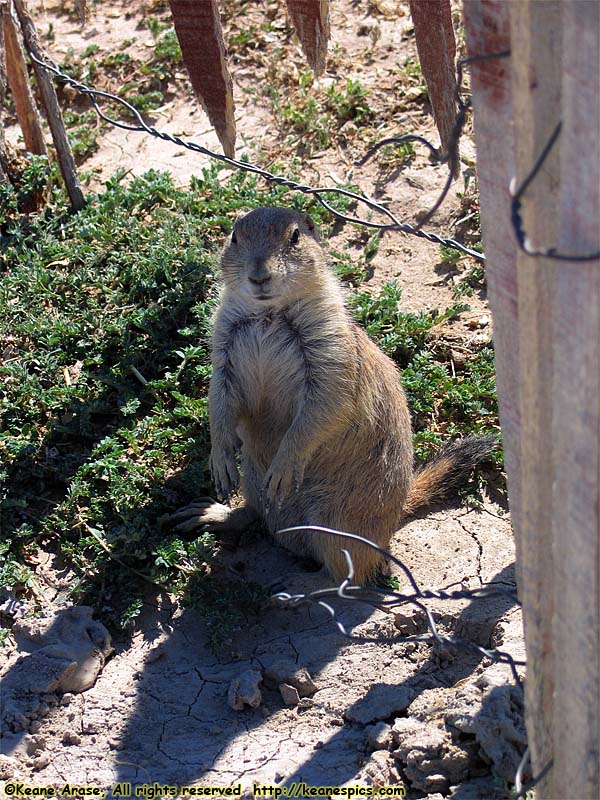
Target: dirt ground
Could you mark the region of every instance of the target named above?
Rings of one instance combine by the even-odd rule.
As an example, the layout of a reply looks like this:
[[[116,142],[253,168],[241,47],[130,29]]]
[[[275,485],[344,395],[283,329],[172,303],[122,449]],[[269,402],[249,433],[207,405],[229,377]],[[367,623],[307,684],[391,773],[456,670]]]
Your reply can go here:
[[[16,646],[5,665],[4,721],[8,723],[0,763],[0,778],[20,780],[32,786],[95,785],[112,797],[134,795],[136,785],[166,785],[240,786],[250,796],[254,782],[294,791],[294,783],[315,787],[361,784],[405,786],[409,797],[504,798],[526,745],[520,691],[514,686],[509,668],[468,652],[426,642],[397,643],[393,637],[426,631],[424,612],[408,604],[389,612],[333,600],[345,625],[375,642],[353,642],[341,635],[325,608],[310,603],[291,608],[274,603],[259,621],[240,629],[219,658],[208,649],[206,624],[162,594],[149,594],[133,638],[110,644],[107,632],[85,611],[72,612],[55,602],[70,579],[50,561],[39,568],[49,612],[45,620],[14,624]],[[514,586],[514,549],[507,510],[488,497],[480,511],[453,504],[410,519],[397,534],[393,548],[423,587],[475,587],[491,580],[506,589]],[[426,103],[396,111],[398,68],[415,52],[407,3],[354,1],[332,4],[332,65],[321,82],[356,77],[371,91],[378,137],[409,130],[437,139]],[[301,180],[317,185],[351,179],[366,193],[389,202],[400,218],[410,221],[433,203],[446,174],[420,156],[392,174],[382,174],[375,160],[361,169],[351,165],[364,145],[352,137],[302,161]],[[451,267],[441,261],[438,245],[394,233],[385,237],[362,289],[372,291],[393,278],[402,289],[404,309],[446,308],[452,301],[453,284],[469,264]],[[143,16],[168,16],[162,4],[105,2],[91,7],[92,16],[84,27],[62,12],[63,4],[33,1],[28,4],[42,34],[51,22],[55,35],[48,52],[59,61],[70,47],[78,53],[92,43],[108,54],[127,38],[141,53],[149,36]],[[439,631],[524,658],[520,613],[510,598],[500,597],[484,601],[428,601]],[[269,55],[232,57],[239,155],[264,162],[287,156],[267,97],[245,91],[268,78]],[[93,173],[91,187],[99,186],[118,166],[139,174],[151,167],[169,170],[181,184],[207,164],[205,158],[140,134],[113,129],[102,136],[99,151],[84,163]],[[277,592],[304,593],[331,585],[322,573],[307,572],[303,564],[270,541],[247,542],[228,556],[230,567]],[[151,116],[156,126],[220,151],[217,140],[181,74],[181,91]],[[459,349],[492,336],[485,296],[468,298],[472,309],[451,325]],[[429,229],[445,235],[460,218],[460,178]],[[292,72],[305,69],[298,46],[289,40],[280,69]],[[345,226],[333,238],[335,248],[359,247],[356,232]],[[475,155],[468,137],[461,144],[465,171]],[[405,576],[396,568],[401,592],[409,589]],[[262,3],[246,13],[260,18]]]

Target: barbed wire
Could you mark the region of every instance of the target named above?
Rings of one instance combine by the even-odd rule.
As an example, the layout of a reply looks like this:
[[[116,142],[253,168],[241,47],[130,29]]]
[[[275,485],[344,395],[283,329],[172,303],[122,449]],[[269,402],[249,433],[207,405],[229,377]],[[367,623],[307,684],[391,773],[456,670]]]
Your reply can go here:
[[[483,600],[496,597],[503,597],[515,605],[522,606],[516,592],[502,587],[492,581],[474,589],[446,590],[422,589],[409,567],[400,559],[384,548],[363,536],[317,525],[302,525],[284,528],[277,531],[275,535],[300,531],[311,531],[342,539],[348,539],[366,545],[398,566],[402,570],[410,585],[412,592],[401,592],[378,586],[359,586],[353,584],[354,568],[350,553],[344,548],[340,549],[347,564],[347,576],[336,586],[293,595],[285,592],[276,592],[271,598],[284,607],[296,607],[302,605],[317,605],[326,610],[342,635],[354,642],[394,644],[400,643],[431,642],[482,656],[495,663],[505,664],[509,667],[516,686],[523,692],[523,682],[517,668],[526,666],[526,662],[515,658],[509,653],[498,648],[486,648],[464,638],[445,635],[439,631],[432,612],[423,601],[430,599],[443,600]],[[425,614],[430,633],[392,636],[368,636],[354,633],[340,620],[337,610],[325,599],[335,597],[351,602],[365,604],[373,608],[392,607],[410,603]],[[516,772],[512,800],[522,798],[544,778],[553,765],[550,761],[536,777],[523,786],[523,774],[529,759],[529,748],[526,748]]]
[[[451,167],[445,191],[434,207],[415,225],[401,221],[390,209],[367,196],[339,187],[312,187],[266,170],[248,161],[236,159],[213,151],[199,144],[159,130],[147,122],[133,105],[123,98],[109,92],[93,88],[63,72],[57,65],[46,56],[43,60],[29,50],[29,57],[38,65],[54,75],[61,82],[70,86],[89,98],[97,115],[110,125],[125,130],[145,133],[201,154],[232,167],[255,174],[274,184],[312,196],[328,211],[342,220],[380,231],[399,231],[456,250],[480,261],[485,261],[485,254],[467,247],[453,238],[440,236],[430,231],[424,231],[421,227],[435,212],[447,194],[454,173]],[[330,204],[323,195],[341,195],[387,217],[389,223],[379,223],[343,213]],[[115,102],[132,114],[138,124],[130,124],[113,118],[103,111],[99,104],[99,99]],[[431,143],[426,142],[431,154],[440,152]],[[446,163],[446,155],[438,155],[438,163]],[[464,121],[464,117],[456,134],[458,142]],[[450,165],[456,167],[453,158],[449,157]],[[419,141],[427,142],[423,137],[415,137]]]

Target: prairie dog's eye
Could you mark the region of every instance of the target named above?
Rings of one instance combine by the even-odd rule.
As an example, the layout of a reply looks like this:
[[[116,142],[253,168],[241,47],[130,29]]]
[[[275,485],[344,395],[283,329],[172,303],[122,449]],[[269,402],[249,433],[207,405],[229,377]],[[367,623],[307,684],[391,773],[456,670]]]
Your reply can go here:
[[[231,243],[235,245],[236,243],[237,245],[237,236],[235,230],[232,232],[231,239]]]
[[[300,232],[298,228],[295,228],[293,232],[292,233],[291,238],[290,240],[292,244],[297,244],[299,241],[300,236]]]

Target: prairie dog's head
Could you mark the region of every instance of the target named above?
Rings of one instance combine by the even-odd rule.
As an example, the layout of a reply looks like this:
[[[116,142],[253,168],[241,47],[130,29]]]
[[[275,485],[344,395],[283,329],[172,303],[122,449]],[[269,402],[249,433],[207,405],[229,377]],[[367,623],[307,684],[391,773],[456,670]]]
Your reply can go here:
[[[325,265],[324,253],[320,244],[315,224],[308,214],[282,208],[265,207],[254,210],[236,221],[231,237],[224,247],[221,257],[221,270],[226,287],[261,305],[268,306],[280,305],[306,295],[316,285]]]

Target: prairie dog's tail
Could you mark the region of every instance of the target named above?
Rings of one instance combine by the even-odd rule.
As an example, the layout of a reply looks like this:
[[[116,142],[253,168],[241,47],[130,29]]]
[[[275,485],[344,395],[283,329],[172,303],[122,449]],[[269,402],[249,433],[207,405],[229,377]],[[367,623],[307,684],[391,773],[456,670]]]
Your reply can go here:
[[[465,482],[471,471],[476,465],[494,452],[499,440],[493,435],[487,436],[469,436],[446,445],[428,461],[417,470],[403,508],[403,516],[410,515],[420,507],[445,500]]]

